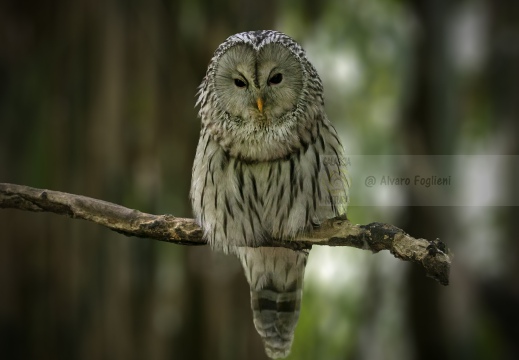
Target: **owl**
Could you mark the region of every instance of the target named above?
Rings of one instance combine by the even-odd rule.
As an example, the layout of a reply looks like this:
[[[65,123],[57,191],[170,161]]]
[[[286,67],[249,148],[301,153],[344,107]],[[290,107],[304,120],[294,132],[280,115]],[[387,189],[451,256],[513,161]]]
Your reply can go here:
[[[190,196],[196,221],[202,228],[206,239],[213,249],[236,255],[242,263],[249,285],[254,324],[263,341],[267,355],[271,358],[283,358],[289,354],[300,311],[304,272],[309,252],[267,246],[271,239],[290,241],[318,226],[323,220],[346,215],[349,183],[343,168],[343,148],[336,131],[325,114],[322,81],[300,45],[287,35],[276,31],[251,31],[230,36],[216,50],[199,89],[197,104],[202,125],[193,167]]]

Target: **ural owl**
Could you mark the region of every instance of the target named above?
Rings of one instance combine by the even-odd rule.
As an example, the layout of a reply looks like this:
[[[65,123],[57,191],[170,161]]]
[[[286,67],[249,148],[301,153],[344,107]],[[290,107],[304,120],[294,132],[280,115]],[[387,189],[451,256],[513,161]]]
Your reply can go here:
[[[342,169],[343,148],[335,129],[325,114],[322,83],[316,71],[299,44],[286,35],[275,31],[253,31],[234,35],[225,40],[216,50],[199,89],[197,105],[202,126],[192,173],[191,197],[194,214],[212,248],[237,255],[243,266],[250,288],[254,324],[264,343],[267,355],[272,358],[285,357],[289,354],[300,309],[304,272],[309,252],[265,246],[271,238],[290,241],[318,226],[323,220],[345,215],[348,196],[348,182]]]

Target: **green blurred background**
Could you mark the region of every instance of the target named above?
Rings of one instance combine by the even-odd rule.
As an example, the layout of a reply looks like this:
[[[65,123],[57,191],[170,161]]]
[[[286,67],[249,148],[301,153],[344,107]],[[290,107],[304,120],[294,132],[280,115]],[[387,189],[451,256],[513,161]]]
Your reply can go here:
[[[196,91],[215,48],[229,35],[245,30],[274,29],[288,33],[302,44],[324,80],[328,116],[336,124],[348,154],[363,155],[394,154],[485,154],[502,155],[519,154],[519,1],[378,0],[264,1],[150,0],[7,1],[0,2],[0,181],[81,194],[117,203],[146,212],[192,217],[188,196],[192,164],[200,126],[194,106]],[[235,258],[212,254],[207,247],[188,248],[144,239],[128,238],[92,224],[55,215],[0,210],[0,359],[266,359],[260,339],[253,328],[247,283]],[[402,192],[406,206],[351,206],[349,216],[354,223],[389,222],[420,238],[441,238],[455,254],[450,286],[443,287],[425,276],[421,267],[395,260],[390,254],[343,248],[314,248],[308,266],[302,312],[290,359],[519,359],[519,241],[516,229],[519,207],[441,207],[425,206],[416,192]],[[519,203],[517,157],[504,157],[501,164],[484,163],[470,169],[456,164],[471,179],[490,179],[486,188]],[[353,184],[352,193],[363,191]],[[476,191],[469,196],[486,196]]]

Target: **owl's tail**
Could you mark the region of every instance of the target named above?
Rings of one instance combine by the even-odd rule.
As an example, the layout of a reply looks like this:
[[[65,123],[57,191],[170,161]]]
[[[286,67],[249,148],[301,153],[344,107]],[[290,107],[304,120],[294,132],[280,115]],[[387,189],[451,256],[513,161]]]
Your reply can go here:
[[[273,359],[286,357],[290,352],[295,330],[299,315],[302,296],[303,280],[308,251],[297,251],[281,248],[241,248],[238,253],[251,289],[251,305],[253,313],[253,318],[256,329],[262,338],[264,343],[267,355]]]

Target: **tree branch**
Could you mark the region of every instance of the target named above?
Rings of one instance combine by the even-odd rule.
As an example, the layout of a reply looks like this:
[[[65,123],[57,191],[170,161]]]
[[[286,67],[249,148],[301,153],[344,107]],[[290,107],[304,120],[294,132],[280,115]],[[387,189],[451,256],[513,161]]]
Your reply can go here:
[[[183,245],[206,245],[202,230],[193,219],[179,218],[169,215],[155,215],[145,213],[108,202],[74,194],[33,188],[21,185],[0,183],[0,208],[10,208],[38,212],[50,212],[90,221],[99,224],[124,235],[153,239]],[[324,222],[310,233],[289,241],[276,240],[267,245],[298,249],[309,248],[313,245],[348,246],[371,251],[376,253],[382,250],[389,250],[391,254],[400,259],[419,263],[425,268],[426,274],[444,285],[448,285],[451,258],[444,244],[437,239],[433,241],[413,238],[395,226],[376,222],[365,225],[356,225],[345,219],[335,218]]]

